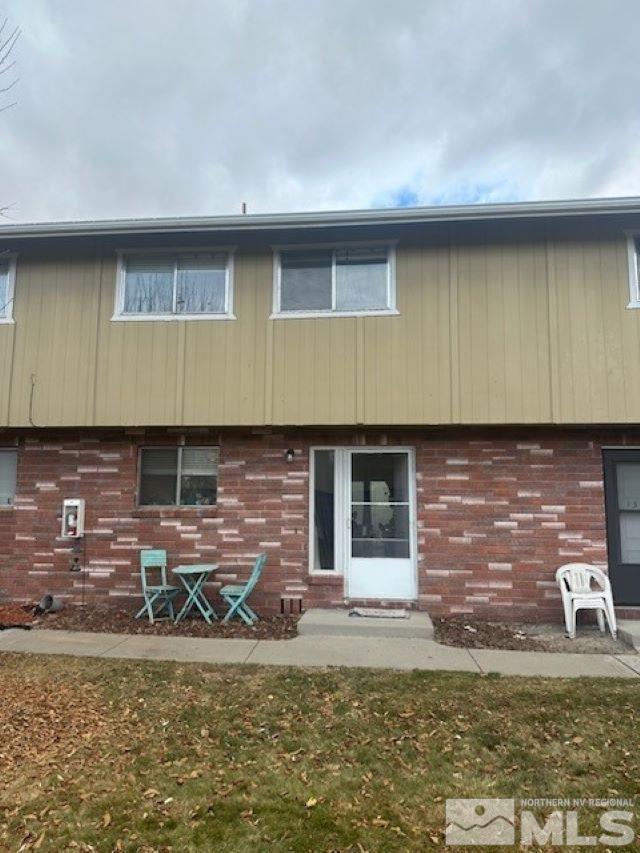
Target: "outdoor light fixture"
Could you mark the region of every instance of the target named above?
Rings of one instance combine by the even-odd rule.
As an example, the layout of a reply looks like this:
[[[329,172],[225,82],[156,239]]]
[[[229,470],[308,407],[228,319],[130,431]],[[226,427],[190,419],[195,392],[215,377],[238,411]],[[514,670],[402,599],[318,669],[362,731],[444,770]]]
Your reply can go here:
[[[294,449],[290,448],[286,450],[285,454],[285,458],[288,463],[292,462],[294,458],[295,453]]]

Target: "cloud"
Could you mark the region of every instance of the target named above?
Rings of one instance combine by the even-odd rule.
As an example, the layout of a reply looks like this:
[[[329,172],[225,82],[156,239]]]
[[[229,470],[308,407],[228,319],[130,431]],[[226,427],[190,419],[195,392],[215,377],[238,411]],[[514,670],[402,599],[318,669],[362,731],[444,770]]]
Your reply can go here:
[[[640,74],[636,57],[640,7],[636,0],[527,0],[270,0],[112,0],[104,4],[79,0],[5,0],[5,13],[24,30],[17,54],[20,76],[18,107],[0,115],[0,201],[13,204],[12,217],[23,220],[230,213],[246,201],[251,212],[590,196],[640,193],[640,162],[636,154],[640,115],[637,109]]]

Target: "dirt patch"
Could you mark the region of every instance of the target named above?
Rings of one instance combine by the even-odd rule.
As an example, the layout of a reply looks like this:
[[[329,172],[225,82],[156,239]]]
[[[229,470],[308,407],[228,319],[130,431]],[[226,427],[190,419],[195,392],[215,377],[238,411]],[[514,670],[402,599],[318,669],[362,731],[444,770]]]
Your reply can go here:
[[[93,607],[67,606],[63,611],[38,617],[34,624],[34,628],[39,628],[129,634],[148,634],[166,636],[175,636],[224,638],[289,639],[297,635],[298,616],[284,616],[261,619],[255,626],[248,626],[238,620],[228,623],[214,622],[211,626],[201,618],[187,618],[176,625],[168,619],[156,621],[152,626],[146,618],[135,619],[132,610],[107,607]]]
[[[466,620],[441,618],[434,620],[435,639],[442,644],[467,648],[486,649],[502,649],[536,651],[544,650],[543,646],[536,640],[530,637],[516,626],[504,624],[480,622]]]
[[[2,604],[0,607],[0,630],[17,627],[30,627],[34,620],[34,608],[30,606],[26,606],[15,604]]]
[[[566,638],[563,626],[552,624],[505,623],[493,623],[459,619],[450,619],[442,618],[434,620],[435,639],[442,644],[466,648],[554,652],[614,654],[634,654],[633,650],[621,641],[613,639],[609,633],[602,634],[595,625],[582,625],[578,627],[576,639]]]

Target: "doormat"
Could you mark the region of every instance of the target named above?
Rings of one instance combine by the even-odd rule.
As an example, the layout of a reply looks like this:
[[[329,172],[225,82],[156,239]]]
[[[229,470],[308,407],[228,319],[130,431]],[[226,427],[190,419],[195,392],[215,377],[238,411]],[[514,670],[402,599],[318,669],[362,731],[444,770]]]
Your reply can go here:
[[[392,609],[355,607],[349,611],[349,616],[381,618],[394,618],[392,619],[408,618],[408,613],[404,608]]]

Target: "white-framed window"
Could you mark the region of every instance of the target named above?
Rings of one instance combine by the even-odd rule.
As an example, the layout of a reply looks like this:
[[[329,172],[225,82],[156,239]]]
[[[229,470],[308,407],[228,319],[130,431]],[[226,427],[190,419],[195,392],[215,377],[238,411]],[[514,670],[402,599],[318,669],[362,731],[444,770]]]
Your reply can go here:
[[[16,266],[16,255],[0,252],[0,323],[13,323],[13,308],[15,288]]]
[[[640,308],[640,284],[638,270],[638,253],[640,249],[640,234],[627,232],[627,239],[629,278],[630,300],[627,308]]]
[[[139,449],[139,458],[138,505],[143,506],[211,506],[216,504],[218,476],[219,448],[215,446],[202,446],[200,447],[148,447]]]
[[[5,506],[12,506],[15,498],[17,478],[17,449],[0,448],[0,507]]]
[[[274,251],[274,281],[273,318],[302,317],[381,315],[397,314],[395,299],[395,247],[388,244],[363,244],[358,245],[299,247],[277,247]]]
[[[119,253],[115,311],[113,319],[122,320],[152,320],[233,319],[233,252],[230,248],[225,250],[154,252],[133,251]]]

